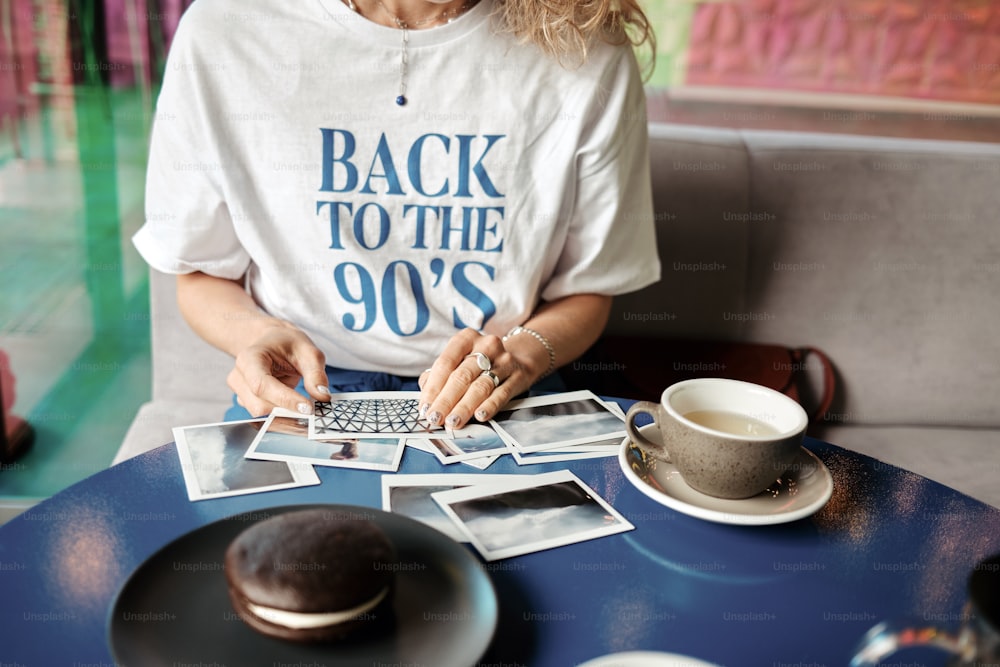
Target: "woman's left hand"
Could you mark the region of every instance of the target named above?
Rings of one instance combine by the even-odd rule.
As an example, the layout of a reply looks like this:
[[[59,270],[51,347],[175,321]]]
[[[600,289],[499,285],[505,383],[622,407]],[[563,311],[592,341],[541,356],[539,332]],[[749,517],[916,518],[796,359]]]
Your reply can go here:
[[[548,361],[547,353],[539,344],[536,351],[529,347],[519,346],[516,351],[508,348],[499,336],[485,335],[467,327],[452,337],[431,368],[423,372],[418,381],[421,388],[420,406],[422,415],[433,425],[444,425],[453,429],[462,427],[472,419],[483,422],[491,418],[512,398],[528,390],[547,369]]]
[[[584,293],[564,297],[539,305],[519,334],[504,338],[482,334],[473,329],[463,329],[451,338],[431,368],[423,372],[418,380],[421,388],[420,403],[422,414],[431,424],[459,428],[473,419],[482,422],[489,420],[513,398],[525,392],[547,373],[577,358],[597,339],[607,322],[612,298],[606,295]]]

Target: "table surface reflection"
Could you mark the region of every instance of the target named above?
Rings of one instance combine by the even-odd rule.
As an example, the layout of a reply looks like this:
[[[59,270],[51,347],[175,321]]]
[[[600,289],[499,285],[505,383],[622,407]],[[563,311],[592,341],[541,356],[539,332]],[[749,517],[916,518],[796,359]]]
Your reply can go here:
[[[637,526],[635,531],[490,563],[485,566],[498,592],[501,618],[494,640],[481,665],[567,666],[619,651],[658,650],[687,655],[721,665],[846,665],[863,632],[882,619],[907,618],[953,626],[962,618],[966,577],[978,560],[1000,550],[1000,511],[923,477],[808,437],[805,444],[830,468],[835,484],[832,499],[817,514],[791,523],[767,526],[733,526],[695,519],[658,504],[628,483],[615,457],[517,467],[510,457],[503,457],[483,472],[529,474],[569,468]],[[181,535],[217,519],[260,508],[329,502],[381,508],[381,472],[317,467],[322,485],[191,503],[187,498],[176,450],[171,443],[93,476],[38,505],[0,529],[0,662],[27,666],[114,664],[106,641],[111,602],[130,574],[153,553]],[[407,448],[399,473],[476,473],[463,464],[441,465],[433,455]],[[936,651],[898,653],[905,664],[942,665],[947,661]]]

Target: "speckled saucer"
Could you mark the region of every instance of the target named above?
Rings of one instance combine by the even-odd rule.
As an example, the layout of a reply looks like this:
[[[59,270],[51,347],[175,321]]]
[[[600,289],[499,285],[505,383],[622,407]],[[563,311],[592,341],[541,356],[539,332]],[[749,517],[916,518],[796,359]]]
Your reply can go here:
[[[623,441],[619,454],[619,463],[626,477],[637,489],[657,502],[687,515],[714,522],[738,525],[764,525],[791,522],[811,515],[823,507],[832,495],[833,483],[832,475],[820,459],[803,447],[791,469],[764,492],[750,498],[734,500],[717,498],[698,492],[686,484],[674,465],[648,456],[628,438]],[[659,437],[655,425],[642,427],[643,434],[651,438]]]

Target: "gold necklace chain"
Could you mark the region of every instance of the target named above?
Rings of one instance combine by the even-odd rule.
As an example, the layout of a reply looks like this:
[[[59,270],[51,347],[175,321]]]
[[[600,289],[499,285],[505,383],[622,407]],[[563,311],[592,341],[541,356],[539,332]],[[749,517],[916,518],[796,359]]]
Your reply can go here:
[[[446,10],[439,15],[412,22],[405,21],[398,16],[391,12],[382,0],[375,0],[379,6],[393,21],[400,29],[417,28],[421,26],[440,21],[445,20],[449,22],[464,12],[473,4],[472,0],[468,0],[460,6]]]
[[[399,71],[400,77],[399,93],[395,100],[397,105],[403,106],[407,103],[406,88],[409,62],[408,57],[408,33],[409,29],[418,27],[443,20],[450,23],[475,4],[479,0],[467,0],[459,7],[446,10],[435,16],[410,23],[391,12],[382,0],[376,0],[377,4],[401,31],[401,55]],[[353,11],[361,15],[361,13],[354,0],[346,0],[348,7]]]

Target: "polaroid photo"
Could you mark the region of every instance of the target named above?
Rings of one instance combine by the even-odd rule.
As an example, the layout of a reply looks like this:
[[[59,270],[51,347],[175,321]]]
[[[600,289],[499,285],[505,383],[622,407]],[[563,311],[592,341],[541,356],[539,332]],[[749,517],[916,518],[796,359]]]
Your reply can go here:
[[[614,437],[603,441],[564,448],[523,453],[512,447],[510,453],[518,465],[525,465],[566,461],[617,456],[622,446],[622,438]]]
[[[311,418],[283,408],[275,408],[247,452],[247,458],[259,460],[285,461],[332,467],[340,467],[387,471],[397,471],[400,464],[404,446],[403,439],[397,437],[360,439],[356,438],[343,438],[327,440],[315,440],[308,438]]]
[[[510,451],[509,446],[500,454],[483,454],[470,458],[459,461],[448,459],[447,464],[457,463],[458,462],[482,470],[487,468],[498,459]],[[442,464],[446,464],[441,455],[441,450],[433,444],[431,439],[415,438],[408,438],[405,442],[406,446],[434,455]]]
[[[311,465],[299,462],[248,460],[245,455],[265,424],[265,418],[240,421],[217,423],[174,428],[173,433],[189,499],[193,501],[320,484],[320,480]]]
[[[497,488],[504,488],[503,484],[509,484],[515,475],[463,474],[403,474],[401,475],[382,475],[382,510],[404,515],[429,525],[459,542],[468,541],[466,536],[432,498],[432,493],[477,485],[497,485]]]
[[[247,458],[258,460],[283,461],[324,466],[386,471],[395,471],[399,468],[405,441],[399,437],[358,439],[346,438],[331,440],[313,440],[308,437],[309,418],[288,410],[276,408],[268,418],[247,452]]]
[[[419,416],[419,392],[356,392],[331,394],[329,401],[314,401],[314,411],[310,423],[309,438],[321,440],[417,436],[450,437],[451,430],[440,426],[433,426]]]
[[[453,430],[451,438],[430,438],[425,440],[431,445],[429,451],[435,454],[440,461],[446,464],[489,456],[494,456],[508,453],[508,445],[490,425],[471,423],[459,429]]]
[[[514,475],[519,481],[502,486],[480,485],[432,493],[431,497],[456,524],[484,559],[490,561],[539,551],[633,530],[634,526],[569,470],[560,470],[536,475]]]
[[[508,447],[508,452],[518,465],[525,465],[617,456],[622,446],[622,439],[616,436],[605,440],[531,452],[523,452],[519,450],[509,436],[505,434],[502,436]]]
[[[626,435],[624,420],[618,412],[613,411],[592,392],[586,390],[542,396],[531,397],[511,402],[490,421],[494,428],[520,452],[532,452],[606,440],[616,437],[620,439]]]

